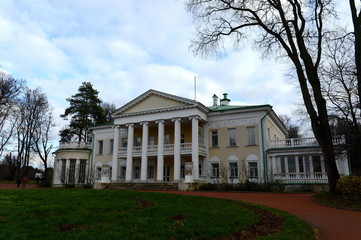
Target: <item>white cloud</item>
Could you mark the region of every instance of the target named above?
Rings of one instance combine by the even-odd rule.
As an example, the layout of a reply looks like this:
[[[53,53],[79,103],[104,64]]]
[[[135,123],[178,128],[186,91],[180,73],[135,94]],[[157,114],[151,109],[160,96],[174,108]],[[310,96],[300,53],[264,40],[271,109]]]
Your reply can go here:
[[[122,1],[113,0],[105,1],[91,0],[83,1],[66,0],[62,1],[52,0],[3,0],[0,12],[0,31],[3,35],[0,39],[0,66],[16,77],[26,79],[31,87],[40,87],[46,92],[54,109],[54,115],[60,115],[68,105],[65,99],[76,93],[82,82],[90,81],[99,92],[99,96],[105,101],[112,102],[119,107],[151,88],[188,98],[194,99],[194,76],[197,76],[197,100],[208,106],[212,104],[212,95],[217,94],[220,98],[226,91],[233,103],[248,104],[274,104],[275,111],[288,112],[296,91],[285,79],[284,72],[280,71],[284,66],[271,60],[260,61],[260,54],[246,47],[237,52],[230,52],[220,60],[209,59],[205,60],[195,57],[188,49],[194,30],[191,17],[184,9],[183,1],[156,0]],[[58,117],[59,128],[65,123]]]

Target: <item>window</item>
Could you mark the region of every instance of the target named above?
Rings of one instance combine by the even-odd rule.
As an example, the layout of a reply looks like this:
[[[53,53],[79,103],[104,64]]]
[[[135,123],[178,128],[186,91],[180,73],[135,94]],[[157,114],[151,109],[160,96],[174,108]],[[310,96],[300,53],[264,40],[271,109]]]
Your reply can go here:
[[[255,127],[248,127],[246,128],[247,134],[247,145],[256,145],[255,129]]]
[[[134,174],[135,172],[134,177],[135,179],[139,179],[140,177],[140,167],[139,166],[135,166],[134,169]]]
[[[110,144],[109,153],[112,154],[113,152],[114,144],[114,140],[112,139],[110,140]]]
[[[128,144],[127,145],[128,141],[125,137],[123,140],[122,138],[122,147],[125,148],[126,148]]]
[[[248,162],[248,171],[249,169],[248,177],[253,178],[257,178],[258,176],[258,163],[256,162]]]
[[[298,158],[299,168],[299,172],[304,172],[304,168],[303,157],[301,156],[299,157]]]
[[[213,130],[212,132],[211,130],[211,147],[218,147],[218,132],[217,130]]]
[[[181,143],[185,143],[185,136],[182,132],[181,137]]]
[[[312,156],[313,166],[313,172],[322,172],[321,161],[320,156]]]
[[[236,146],[236,129],[234,128],[230,128],[232,129],[228,129],[228,136],[229,142],[229,146],[232,147]]]
[[[170,144],[170,135],[169,134],[165,134],[164,140],[164,144]]]
[[[126,175],[126,167],[122,166],[121,169],[121,178],[124,179],[125,179]]]
[[[149,136],[148,145],[152,146],[155,145],[155,140],[154,136]]]
[[[85,183],[85,179],[86,165],[86,161],[85,159],[81,159],[80,162],[79,168],[79,172],[78,183]]]
[[[112,176],[112,167],[109,166],[109,180],[111,180]]]
[[[180,174],[180,176],[181,178],[185,178],[185,165],[181,165]]]
[[[295,173],[296,171],[296,165],[295,156],[289,156],[287,157],[288,163],[288,172],[291,173]]]
[[[203,165],[199,164],[199,169],[198,167],[199,171],[199,174],[201,177],[202,173],[202,166]]]
[[[70,159],[69,174],[68,184],[69,183],[75,183],[75,173],[76,159]]]
[[[103,154],[103,140],[99,140],[98,143],[98,154]]]
[[[59,160],[61,161],[61,172],[60,177],[61,183],[65,183],[65,179],[66,167],[66,159]]]
[[[149,179],[153,179],[154,177],[154,166],[148,166],[148,177]]]
[[[211,164],[212,168],[212,177],[215,178],[219,178],[219,163],[213,163]]]
[[[230,178],[238,178],[238,166],[237,162],[231,162],[230,164],[229,162],[230,174]]]
[[[140,150],[141,144],[141,137],[136,137],[135,140],[135,146],[137,150]]]

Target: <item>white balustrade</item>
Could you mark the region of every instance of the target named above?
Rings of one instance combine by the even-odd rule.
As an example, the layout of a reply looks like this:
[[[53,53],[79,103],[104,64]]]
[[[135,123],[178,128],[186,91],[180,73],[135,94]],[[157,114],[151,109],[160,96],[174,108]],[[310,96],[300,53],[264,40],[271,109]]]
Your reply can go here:
[[[59,143],[59,149],[90,149],[91,147],[91,143],[87,142],[70,142],[62,143],[63,142]]]
[[[319,146],[318,142],[317,142],[316,138],[293,138],[289,139],[269,140],[269,148],[282,148],[301,147],[310,147],[310,146],[314,147]],[[345,144],[345,140],[344,136],[334,136],[333,139],[333,144],[336,145]]]
[[[275,181],[277,181],[281,183],[294,184],[301,183],[299,184],[310,183],[328,183],[327,173],[325,172],[308,172],[306,173],[300,172],[298,173],[275,173],[273,176]]]

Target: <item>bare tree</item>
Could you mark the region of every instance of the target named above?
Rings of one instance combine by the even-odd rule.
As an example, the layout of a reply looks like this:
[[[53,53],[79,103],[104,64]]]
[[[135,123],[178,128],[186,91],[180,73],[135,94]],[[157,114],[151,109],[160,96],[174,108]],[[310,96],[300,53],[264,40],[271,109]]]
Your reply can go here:
[[[9,118],[11,117],[11,111],[22,88],[24,81],[15,79],[5,73],[0,71],[0,157],[5,149],[5,147],[9,142],[13,134],[14,125],[10,124]]]
[[[285,126],[288,132],[288,133],[286,137],[289,138],[301,138],[302,136],[300,132],[300,128],[297,124],[293,123],[290,116],[286,115],[279,115],[279,117],[281,121]]]
[[[40,120],[43,115],[46,114],[46,111],[49,107],[46,95],[38,89],[34,90],[27,88],[24,93],[24,94],[18,103],[14,112],[14,116],[15,115],[13,124],[15,125],[16,133],[16,149],[12,150],[17,153],[17,159],[21,162],[21,166],[25,171],[24,175],[28,174],[26,173],[29,166],[31,154],[33,152],[34,142],[34,137],[35,131]]]
[[[329,30],[325,28],[324,21],[335,16],[332,6],[332,0],[316,0],[312,1],[290,0],[262,0],[258,1],[248,0],[188,0],[186,6],[188,11],[192,13],[196,24],[198,33],[196,38],[190,46],[196,55],[207,56],[217,53],[223,48],[226,40],[230,40],[236,47],[246,38],[251,35],[255,38],[254,45],[263,50],[264,56],[272,54],[277,57],[286,59],[291,63],[294,73],[298,80],[304,103],[311,122],[312,129],[324,155],[326,169],[328,174],[330,192],[336,192],[336,183],[340,176],[336,166],[332,134],[329,122],[326,100],[323,95],[319,70],[322,58],[322,53],[324,41],[328,34]]]
[[[34,152],[36,152],[38,156],[41,160],[43,164],[44,168],[44,174],[47,178],[48,176],[49,157],[53,148],[53,146],[50,141],[51,130],[55,125],[53,118],[52,111],[52,109],[46,109],[45,105],[43,111],[45,112],[37,119],[33,136],[33,142],[34,140],[33,148]]]

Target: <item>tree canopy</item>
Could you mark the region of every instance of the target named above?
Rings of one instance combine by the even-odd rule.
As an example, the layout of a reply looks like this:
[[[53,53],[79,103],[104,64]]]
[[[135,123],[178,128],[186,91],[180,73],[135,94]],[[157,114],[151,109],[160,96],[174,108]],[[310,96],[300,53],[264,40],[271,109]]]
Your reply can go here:
[[[78,142],[90,140],[88,130],[91,125],[97,124],[101,124],[106,122],[106,118],[105,113],[101,105],[102,102],[98,95],[99,92],[93,88],[93,85],[89,82],[83,82],[79,88],[77,93],[66,99],[69,103],[70,107],[66,108],[64,114],[61,115],[62,118],[66,119],[70,116],[71,118],[70,123],[68,128],[61,130],[60,135],[63,141],[71,139],[75,137]]]

